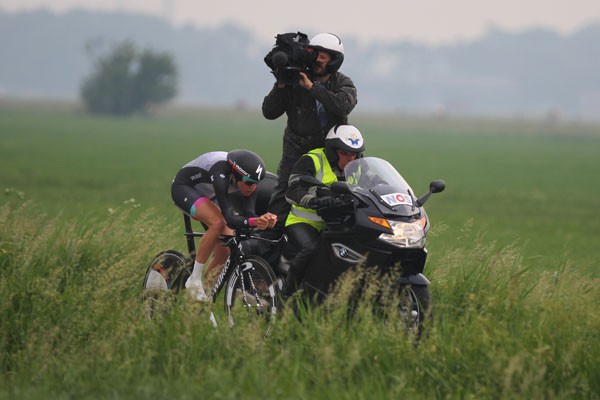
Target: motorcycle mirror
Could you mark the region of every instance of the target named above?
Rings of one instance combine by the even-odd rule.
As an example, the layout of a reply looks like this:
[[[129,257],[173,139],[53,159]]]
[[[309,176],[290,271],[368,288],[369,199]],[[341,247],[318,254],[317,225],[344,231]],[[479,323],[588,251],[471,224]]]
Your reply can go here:
[[[430,184],[430,191],[433,193],[439,193],[445,190],[445,182],[442,180],[432,180]]]
[[[322,182],[315,178],[310,176],[309,176],[304,175],[299,178],[299,182],[301,186],[305,187],[320,186],[327,186],[322,183]]]
[[[348,184],[345,182],[341,181],[337,181],[332,183],[330,187],[332,191],[336,194],[341,194],[350,193],[350,189]]]
[[[442,180],[435,180],[430,182],[429,191],[421,197],[416,201],[417,206],[420,207],[425,203],[432,193],[437,193],[442,192],[445,188],[445,182]]]

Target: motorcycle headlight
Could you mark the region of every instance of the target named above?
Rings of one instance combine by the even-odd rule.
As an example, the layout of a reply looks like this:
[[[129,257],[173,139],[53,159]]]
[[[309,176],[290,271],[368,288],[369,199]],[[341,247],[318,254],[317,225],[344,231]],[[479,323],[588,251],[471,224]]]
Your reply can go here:
[[[425,230],[427,222],[427,218],[424,216],[420,219],[411,223],[388,220],[388,222],[394,234],[386,234],[384,233],[380,234],[379,239],[386,242],[402,248],[422,248],[425,244]]]

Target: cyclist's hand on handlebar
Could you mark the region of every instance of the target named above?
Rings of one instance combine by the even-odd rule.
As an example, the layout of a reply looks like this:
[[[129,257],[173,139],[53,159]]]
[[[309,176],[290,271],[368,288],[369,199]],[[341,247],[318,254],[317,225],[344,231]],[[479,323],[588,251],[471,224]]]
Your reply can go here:
[[[324,196],[322,197],[318,197],[311,200],[309,204],[310,208],[314,209],[329,208],[337,207],[342,205],[344,203],[339,199],[335,198],[331,196]]]
[[[256,225],[259,230],[263,230],[265,229],[274,227],[277,221],[277,216],[271,213],[267,213],[257,218],[256,223]]]
[[[269,212],[263,215],[268,218],[269,222],[269,224],[268,228],[273,228],[277,222],[277,215]]]

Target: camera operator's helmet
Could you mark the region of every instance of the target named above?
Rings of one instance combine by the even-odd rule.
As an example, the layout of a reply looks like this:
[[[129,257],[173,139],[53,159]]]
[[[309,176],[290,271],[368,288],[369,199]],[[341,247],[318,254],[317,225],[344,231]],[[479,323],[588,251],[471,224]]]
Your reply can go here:
[[[248,150],[232,150],[227,155],[227,160],[232,169],[232,171],[237,180],[246,181],[253,183],[257,183],[263,179],[266,174],[266,170],[264,162],[258,154]]]
[[[344,58],[344,48],[340,38],[332,33],[319,33],[310,40],[308,48],[320,51],[328,52],[332,57],[331,61],[327,64],[326,71],[329,73],[335,73],[342,65]]]
[[[336,125],[328,133],[325,139],[325,148],[328,154],[328,157],[332,157],[333,159],[337,159],[337,150],[340,150],[357,153],[357,158],[362,157],[362,152],[364,152],[365,148],[364,140],[359,130],[354,125]]]

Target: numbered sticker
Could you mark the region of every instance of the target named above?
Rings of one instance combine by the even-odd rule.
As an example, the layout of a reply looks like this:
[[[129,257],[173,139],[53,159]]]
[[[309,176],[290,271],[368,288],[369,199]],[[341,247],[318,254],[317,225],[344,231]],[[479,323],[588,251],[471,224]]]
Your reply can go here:
[[[406,205],[413,206],[412,199],[408,194],[398,193],[392,193],[385,195],[381,196],[384,202],[389,205],[391,206],[402,205]]]

